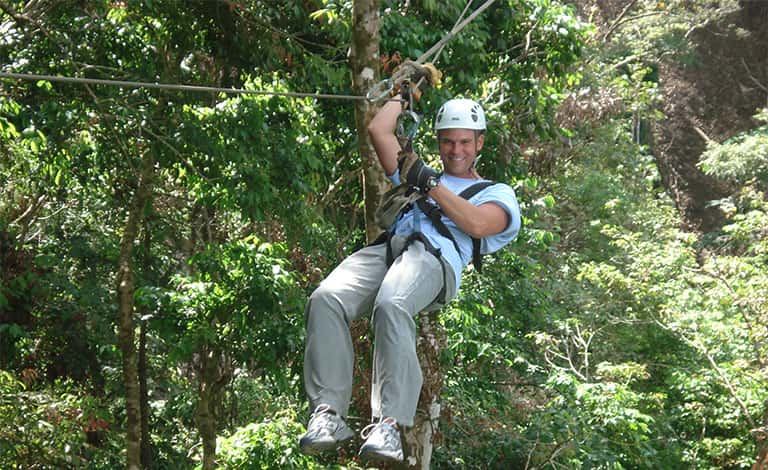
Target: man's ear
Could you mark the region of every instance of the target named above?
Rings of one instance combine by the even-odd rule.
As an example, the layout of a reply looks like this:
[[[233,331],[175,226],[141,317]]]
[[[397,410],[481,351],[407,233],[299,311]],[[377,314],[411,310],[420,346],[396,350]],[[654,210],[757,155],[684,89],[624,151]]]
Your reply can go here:
[[[483,147],[484,143],[484,138],[485,134],[484,133],[480,133],[478,132],[476,139],[477,144],[476,145],[476,149],[478,153]]]

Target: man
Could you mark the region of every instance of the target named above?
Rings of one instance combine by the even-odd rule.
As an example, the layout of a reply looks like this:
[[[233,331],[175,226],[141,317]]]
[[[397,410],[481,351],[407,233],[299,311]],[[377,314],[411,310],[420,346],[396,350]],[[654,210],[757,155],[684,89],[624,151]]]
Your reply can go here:
[[[486,127],[484,111],[478,103],[465,99],[454,99],[445,103],[437,113],[435,127],[444,173],[439,174],[411,152],[403,152],[395,131],[401,103],[388,101],[371,120],[368,131],[382,167],[394,185],[406,184],[429,196],[443,212],[442,219],[454,240],[441,233],[417,205],[396,220],[385,243],[369,246],[350,255],[329,275],[311,295],[305,312],[307,335],[304,376],[306,389],[313,412],[300,445],[302,452],[310,454],[334,448],[354,435],[345,422],[351,396],[353,379],[353,348],[348,326],[352,321],[371,311],[375,345],[373,359],[372,414],[375,421],[362,432],[364,440],[359,454],[368,460],[403,461],[400,426],[412,426],[422,382],[422,376],[416,352],[416,327],[414,316],[420,311],[438,308],[452,299],[460,285],[462,268],[472,259],[472,237],[480,239],[483,254],[496,251],[515,238],[520,227],[519,209],[513,189],[503,184],[491,185],[467,200],[457,194],[481,180],[475,169],[475,162],[483,146]]]

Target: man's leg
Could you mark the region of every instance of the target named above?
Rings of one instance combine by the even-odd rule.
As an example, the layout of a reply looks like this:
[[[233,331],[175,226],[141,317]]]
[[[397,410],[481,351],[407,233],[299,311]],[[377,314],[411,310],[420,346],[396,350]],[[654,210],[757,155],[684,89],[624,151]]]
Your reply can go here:
[[[352,388],[354,353],[349,327],[351,322],[370,310],[379,287],[386,273],[386,243],[361,249],[348,257],[329,275],[311,295],[305,311],[306,339],[304,369],[305,388],[310,402],[310,409],[314,409],[320,405],[328,405],[342,417],[347,417]]]
[[[410,244],[395,261],[387,272],[375,300],[373,311],[374,346],[372,404],[373,417],[393,418],[401,425],[412,427],[423,379],[416,351],[416,325],[413,316],[434,302],[444,285],[442,262],[425,248],[423,242],[417,241]]]

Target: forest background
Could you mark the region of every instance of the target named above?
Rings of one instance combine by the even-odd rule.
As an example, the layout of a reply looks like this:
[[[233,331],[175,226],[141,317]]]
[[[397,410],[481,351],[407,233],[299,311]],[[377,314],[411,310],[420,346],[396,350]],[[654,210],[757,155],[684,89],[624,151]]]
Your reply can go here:
[[[384,187],[381,172],[366,156],[360,120],[371,112],[361,100],[284,95],[291,92],[360,95],[367,84],[355,83],[361,7],[379,12],[380,27],[362,45],[380,50],[372,83],[388,76],[399,58],[415,58],[449,32],[468,4],[464,1],[206,0],[124,1],[0,0],[0,72],[241,88],[263,93],[229,94],[1,78],[0,83],[0,468],[360,468],[353,452],[311,459],[297,452],[307,413],[302,384],[303,309],[307,294],[337,262],[371,237],[370,213]],[[486,260],[482,276],[470,271],[458,299],[439,314],[446,339],[440,354],[442,412],[433,468],[697,468],[765,468],[768,442],[768,273],[766,269],[768,154],[768,5],[759,1],[715,0],[499,0],[448,42],[435,64],[445,73],[441,87],[428,89],[416,109],[427,118],[415,145],[430,160],[436,152],[428,123],[440,102],[455,95],[479,99],[487,110],[490,130],[479,173],[515,186],[524,215],[524,229],[515,244]],[[364,323],[353,330],[361,351],[351,424],[362,428],[368,415],[365,347],[371,340]]]

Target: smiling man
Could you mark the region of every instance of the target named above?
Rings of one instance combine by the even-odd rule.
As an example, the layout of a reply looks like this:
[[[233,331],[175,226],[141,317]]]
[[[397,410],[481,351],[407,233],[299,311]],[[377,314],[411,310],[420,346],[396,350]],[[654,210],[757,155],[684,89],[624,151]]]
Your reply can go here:
[[[320,285],[310,297],[306,310],[305,386],[313,412],[299,446],[304,453],[314,453],[331,449],[354,435],[345,422],[352,391],[353,351],[349,328],[353,320],[370,313],[375,338],[371,405],[373,422],[363,430],[360,454],[367,459],[386,461],[402,461],[401,426],[412,426],[423,379],[416,352],[416,326],[414,317],[418,312],[440,308],[454,297],[460,285],[462,270],[477,254],[497,251],[515,238],[520,228],[520,212],[514,191],[506,184],[491,184],[477,174],[475,163],[484,144],[486,124],[483,108],[473,100],[453,99],[445,103],[436,114],[435,129],[444,173],[437,173],[412,152],[403,151],[394,132],[401,107],[397,101],[388,101],[371,121],[368,130],[379,160],[386,174],[395,185],[408,185],[427,197],[397,217],[381,243],[368,246],[347,257]],[[488,183],[469,198],[461,193],[480,182]]]

